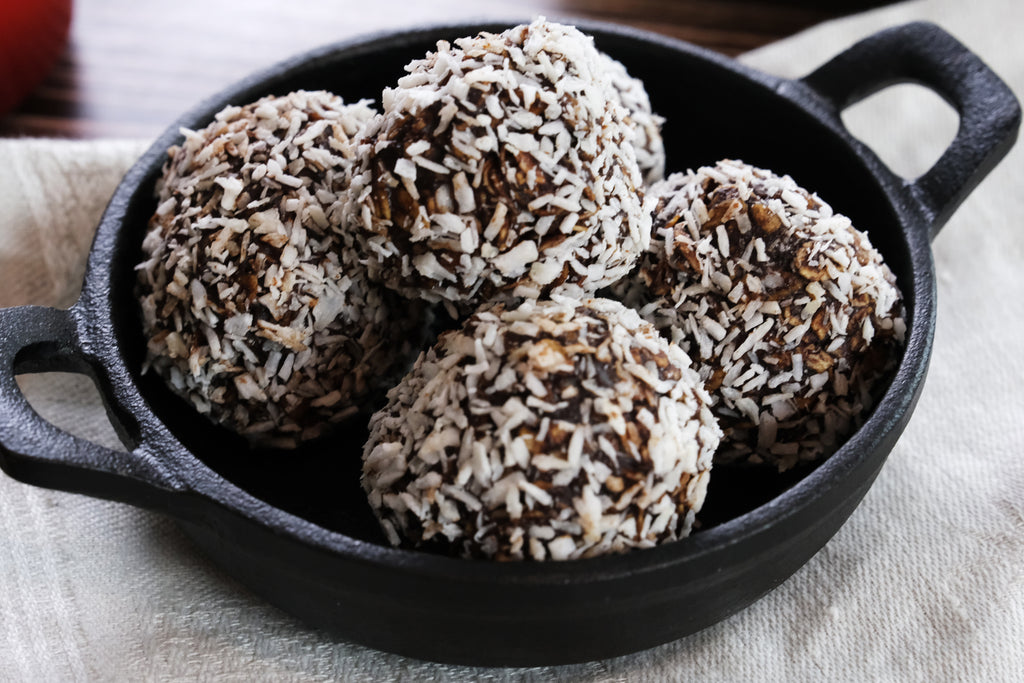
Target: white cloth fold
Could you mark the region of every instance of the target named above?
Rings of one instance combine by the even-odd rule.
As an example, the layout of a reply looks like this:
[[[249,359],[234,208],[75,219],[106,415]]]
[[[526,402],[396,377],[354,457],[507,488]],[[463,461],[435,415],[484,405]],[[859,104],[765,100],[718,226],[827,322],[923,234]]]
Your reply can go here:
[[[773,593],[727,621],[685,639],[629,656],[570,667],[483,670],[415,661],[331,639],[265,604],[204,559],[169,520],[131,507],[23,485],[0,474],[0,681],[115,680],[394,680],[398,679],[505,680],[848,680],[1024,680],[1024,461],[1019,454],[1024,438],[1024,299],[1021,295],[1024,234],[1017,212],[1024,214],[1024,153],[1018,146],[969,198],[933,243],[938,275],[938,325],[930,374],[912,421],[864,502],[826,548]],[[0,140],[0,307],[25,304],[69,305],[76,294],[94,226],[119,177],[145,147],[136,141],[79,142]],[[1024,6],[1015,0],[934,0],[911,2],[831,22],[743,57],[743,62],[783,76],[803,75],[852,43],[881,28],[917,19],[936,21],[980,55],[1018,92],[1024,92],[1024,45],[1015,28],[1024,25]],[[897,171],[912,176],[926,168],[955,133],[956,118],[934,95],[919,88],[895,88],[848,111],[844,120]],[[116,443],[93,388],[82,377],[21,377],[22,386],[41,413],[71,431],[109,446]]]

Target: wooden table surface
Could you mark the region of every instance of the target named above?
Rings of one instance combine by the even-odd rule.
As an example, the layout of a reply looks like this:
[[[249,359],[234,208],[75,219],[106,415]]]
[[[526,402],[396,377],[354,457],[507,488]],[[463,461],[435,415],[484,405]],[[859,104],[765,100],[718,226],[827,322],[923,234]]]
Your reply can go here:
[[[76,0],[67,48],[46,80],[16,109],[0,119],[0,137],[23,136],[153,138],[194,104],[249,73],[316,46],[382,30],[470,19],[527,19],[540,13],[552,18],[580,17],[626,24],[676,37],[732,56],[778,39],[824,20],[875,5],[884,4],[884,0],[760,0],[450,0],[173,0],[159,3],[151,0]]]

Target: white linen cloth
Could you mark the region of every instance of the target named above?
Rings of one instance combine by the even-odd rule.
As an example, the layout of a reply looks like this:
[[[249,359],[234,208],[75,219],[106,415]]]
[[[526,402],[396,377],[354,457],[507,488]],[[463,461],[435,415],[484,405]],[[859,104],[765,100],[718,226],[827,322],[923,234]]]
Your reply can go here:
[[[169,519],[131,507],[27,486],[0,474],[0,681],[121,680],[571,680],[702,681],[1024,680],[1024,385],[1024,310],[1021,265],[1024,260],[1024,152],[1019,145],[962,206],[934,243],[938,277],[938,325],[930,374],[912,421],[862,505],[828,545],[782,586],[741,613],[696,635],[637,654],[575,666],[522,669],[474,669],[417,661],[331,639],[259,600],[205,559]],[[0,148],[0,307],[35,303],[65,307],[74,301],[94,226],[115,183],[146,145],[133,141],[3,140]],[[911,20],[932,19],[966,43],[1017,91],[1024,94],[1024,5],[1014,0],[934,0],[911,2],[832,22],[745,56],[743,62],[783,75],[798,77],[871,32]],[[899,88],[847,112],[851,130],[864,135],[896,170],[913,175],[926,168],[953,135],[956,117],[919,89]],[[78,377],[25,376],[21,385],[43,415],[74,432],[104,444],[117,444],[90,383]]]

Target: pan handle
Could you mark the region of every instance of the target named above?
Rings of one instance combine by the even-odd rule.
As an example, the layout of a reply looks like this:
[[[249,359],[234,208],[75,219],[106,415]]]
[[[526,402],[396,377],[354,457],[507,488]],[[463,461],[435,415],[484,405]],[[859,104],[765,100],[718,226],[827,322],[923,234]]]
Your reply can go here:
[[[112,415],[111,421],[130,450],[122,452],[99,445],[65,432],[44,419],[28,403],[14,379],[20,374],[57,371],[87,374],[99,385],[97,365],[90,362],[80,342],[74,309],[64,310],[35,306],[0,309],[0,467],[13,477],[26,483],[120,501],[150,508],[166,509],[167,495],[185,489],[180,481],[126,429],[120,415]],[[120,413],[115,406],[108,406],[108,411]]]
[[[1013,146],[1021,120],[1021,108],[1012,91],[980,58],[942,29],[931,23],[917,22],[881,31],[854,45],[802,79],[830,105],[837,120],[841,111],[856,102],[884,88],[898,83],[913,82],[929,88],[945,99],[958,112],[960,123],[956,137],[934,165],[921,177],[903,182],[930,225],[930,238],[934,238],[960,204]]]

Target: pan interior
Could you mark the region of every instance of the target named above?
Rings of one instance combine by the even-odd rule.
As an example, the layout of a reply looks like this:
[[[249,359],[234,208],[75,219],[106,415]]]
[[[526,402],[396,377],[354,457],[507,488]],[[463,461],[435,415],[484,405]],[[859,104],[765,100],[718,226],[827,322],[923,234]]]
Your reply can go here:
[[[598,47],[624,63],[633,75],[645,80],[654,110],[666,118],[664,129],[669,172],[711,164],[722,158],[735,158],[788,175],[852,218],[856,227],[866,231],[895,273],[913,312],[911,255],[906,238],[881,185],[842,137],[802,108],[777,95],[769,85],[701,52],[633,36],[597,31],[595,36]],[[109,268],[114,301],[113,320],[115,336],[143,395],[157,416],[192,454],[227,480],[276,507],[348,536],[382,544],[383,540],[359,486],[360,455],[369,413],[359,416],[335,434],[291,452],[252,450],[241,438],[197,415],[187,403],[171,394],[154,374],[140,375],[145,346],[134,293],[134,266],[141,261],[141,242],[149,216],[154,212],[153,186],[164,157],[156,157],[141,185],[135,190],[117,235]],[[236,87],[221,98],[204,105],[177,125],[202,128],[216,110],[228,104],[243,104],[268,94],[282,94],[299,89],[328,89],[351,101],[367,98],[379,101],[381,89],[397,80],[405,64],[429,51],[437,38],[455,38],[467,31],[450,30],[399,39],[384,39],[358,47],[323,52]],[[716,469],[702,517],[704,529],[734,518],[772,499],[808,473],[801,469],[770,481],[746,471]]]

